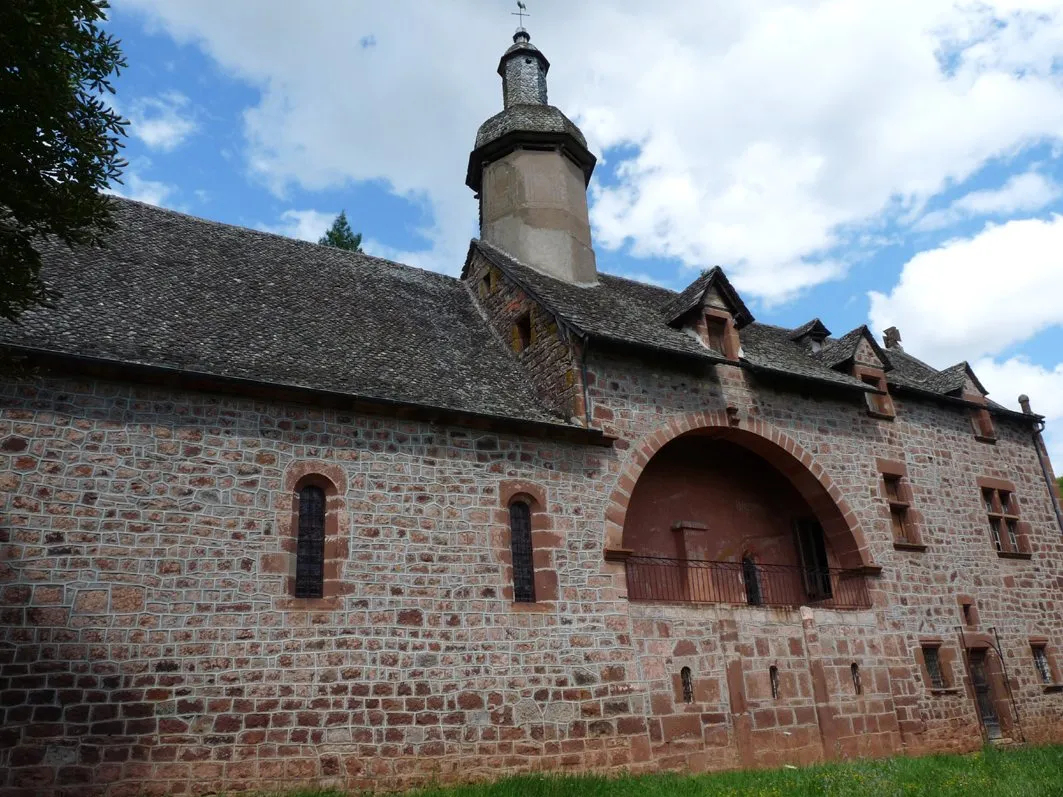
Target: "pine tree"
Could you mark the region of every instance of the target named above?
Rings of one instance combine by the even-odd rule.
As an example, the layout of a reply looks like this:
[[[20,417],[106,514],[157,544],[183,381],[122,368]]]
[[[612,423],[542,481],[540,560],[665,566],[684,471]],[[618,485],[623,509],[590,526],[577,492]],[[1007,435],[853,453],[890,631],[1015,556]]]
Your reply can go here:
[[[344,211],[341,211],[334,221],[332,225],[319,240],[319,244],[362,253],[361,245],[362,233],[355,234],[351,229]]]

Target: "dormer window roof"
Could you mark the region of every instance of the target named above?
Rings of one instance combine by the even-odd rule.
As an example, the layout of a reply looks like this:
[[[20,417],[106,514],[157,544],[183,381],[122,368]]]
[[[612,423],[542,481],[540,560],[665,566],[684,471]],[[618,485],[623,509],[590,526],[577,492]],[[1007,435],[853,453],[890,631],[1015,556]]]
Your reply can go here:
[[[791,340],[808,347],[812,353],[817,354],[823,349],[823,344],[830,334],[829,329],[823,324],[819,318],[815,318],[793,330],[790,335]]]

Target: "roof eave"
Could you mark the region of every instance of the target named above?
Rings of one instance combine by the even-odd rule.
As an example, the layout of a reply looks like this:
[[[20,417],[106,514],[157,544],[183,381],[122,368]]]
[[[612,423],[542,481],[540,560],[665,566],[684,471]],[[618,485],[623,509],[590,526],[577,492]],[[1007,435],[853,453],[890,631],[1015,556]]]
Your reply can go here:
[[[540,420],[457,409],[423,403],[334,391],[300,385],[215,374],[196,370],[129,362],[9,344],[0,344],[0,348],[50,369],[93,376],[202,391],[258,396],[267,393],[278,400],[304,403],[312,397],[316,403],[372,414],[500,432],[518,433],[608,447],[615,439],[600,430]]]

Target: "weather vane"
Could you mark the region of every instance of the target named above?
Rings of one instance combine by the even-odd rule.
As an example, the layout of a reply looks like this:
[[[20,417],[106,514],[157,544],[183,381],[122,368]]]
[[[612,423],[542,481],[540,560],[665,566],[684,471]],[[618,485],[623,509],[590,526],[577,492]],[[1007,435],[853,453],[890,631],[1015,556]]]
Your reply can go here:
[[[530,16],[528,12],[525,4],[522,0],[518,0],[517,3],[518,8],[518,12],[512,12],[512,15],[516,15],[520,17],[520,27],[523,28],[523,18],[525,15]]]

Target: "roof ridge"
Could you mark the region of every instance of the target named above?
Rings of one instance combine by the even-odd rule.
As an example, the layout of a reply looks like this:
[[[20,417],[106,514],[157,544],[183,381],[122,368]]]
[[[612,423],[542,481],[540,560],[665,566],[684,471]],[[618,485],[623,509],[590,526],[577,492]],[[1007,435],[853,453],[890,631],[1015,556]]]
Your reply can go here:
[[[280,240],[286,243],[328,251],[331,256],[336,256],[367,260],[375,264],[381,264],[423,273],[457,284],[461,283],[461,279],[446,274],[363,252],[356,252],[287,236],[280,233],[220,221],[114,194],[108,194],[109,200],[140,206],[152,212],[183,218],[204,225],[236,230]]]
[[[658,290],[667,291],[678,296],[678,291],[659,284],[646,282],[629,277],[608,272],[600,271],[598,276],[603,276],[642,286],[653,288]]]

